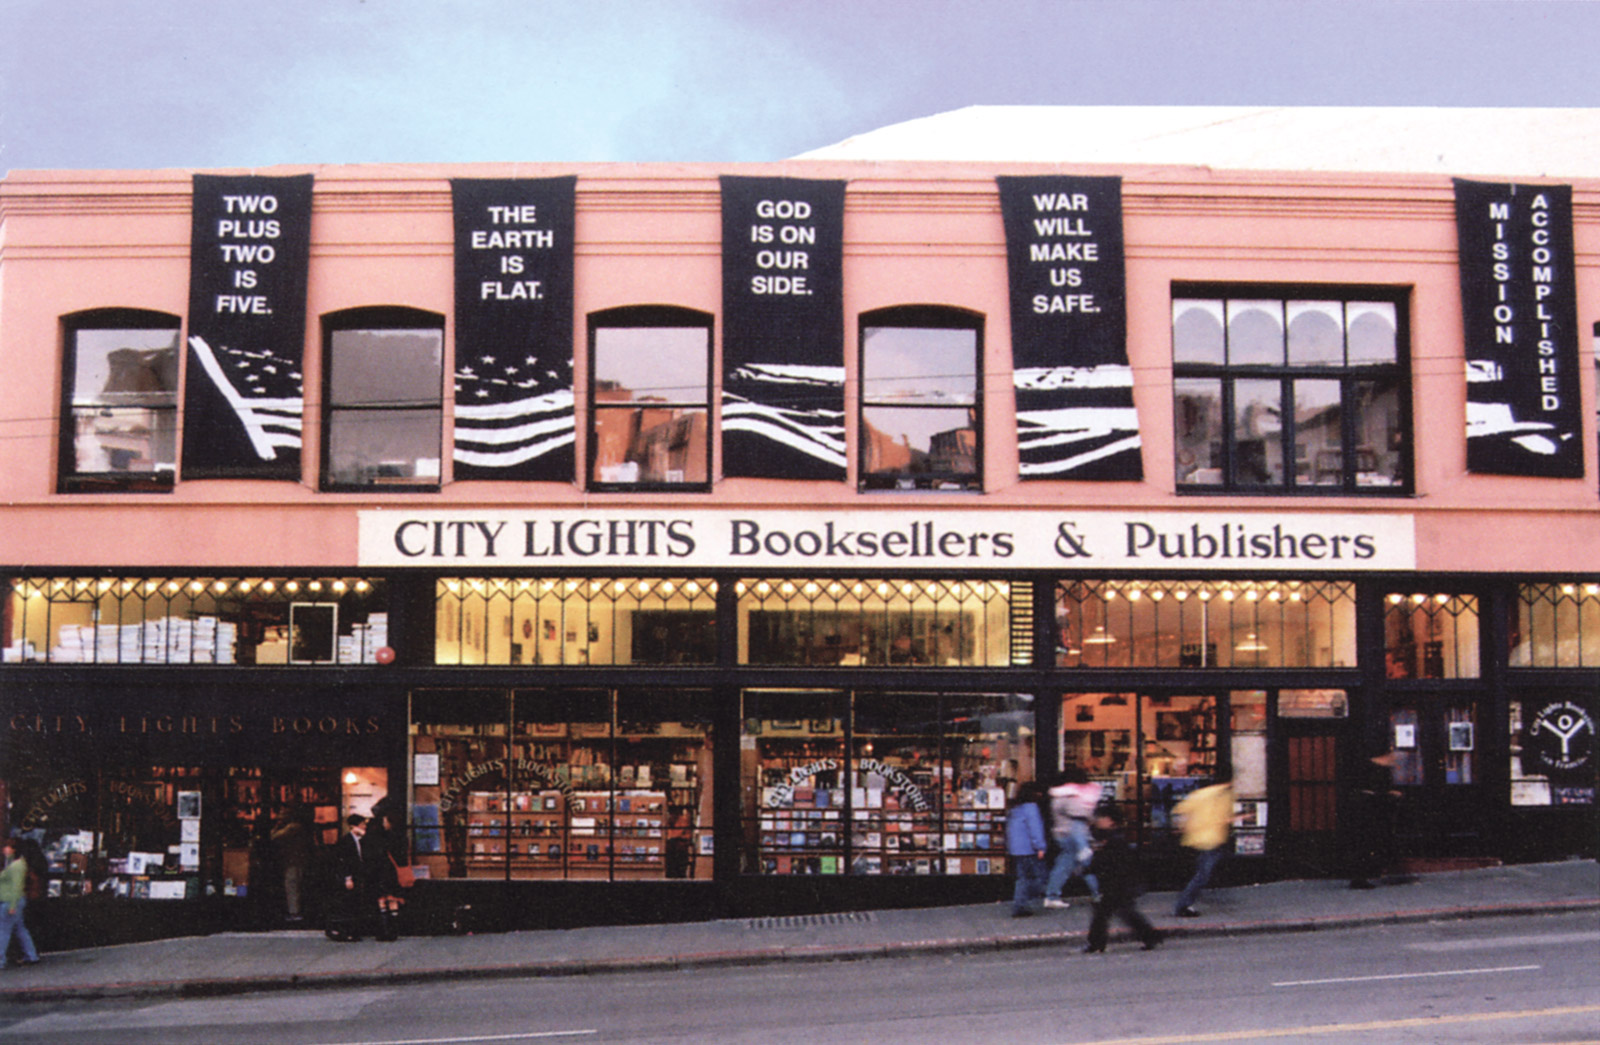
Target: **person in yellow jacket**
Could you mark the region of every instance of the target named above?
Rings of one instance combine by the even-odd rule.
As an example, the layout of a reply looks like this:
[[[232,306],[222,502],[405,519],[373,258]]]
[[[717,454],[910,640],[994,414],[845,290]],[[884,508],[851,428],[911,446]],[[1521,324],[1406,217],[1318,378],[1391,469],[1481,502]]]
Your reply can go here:
[[[1231,781],[1221,780],[1189,793],[1173,807],[1173,814],[1181,823],[1181,845],[1195,852],[1195,871],[1177,898],[1174,914],[1181,917],[1198,917],[1200,913],[1193,905],[1224,856],[1229,842],[1234,815],[1234,799]]]

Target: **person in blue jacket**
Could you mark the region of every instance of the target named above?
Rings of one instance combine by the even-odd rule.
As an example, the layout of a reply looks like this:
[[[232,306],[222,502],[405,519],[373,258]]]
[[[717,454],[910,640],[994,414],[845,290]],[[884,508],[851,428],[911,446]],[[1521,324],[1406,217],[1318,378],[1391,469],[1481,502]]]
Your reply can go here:
[[[1043,793],[1038,784],[1030,781],[1021,784],[1008,811],[1006,825],[1007,850],[1011,859],[1015,882],[1011,912],[1014,917],[1030,916],[1043,895],[1046,874],[1045,857],[1047,842],[1039,803]]]

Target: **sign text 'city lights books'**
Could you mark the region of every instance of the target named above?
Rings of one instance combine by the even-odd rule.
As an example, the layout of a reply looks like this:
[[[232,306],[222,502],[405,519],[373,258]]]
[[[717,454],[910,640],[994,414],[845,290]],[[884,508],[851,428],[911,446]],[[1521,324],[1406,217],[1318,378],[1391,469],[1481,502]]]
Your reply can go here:
[[[1128,569],[1218,571],[1249,570],[1340,572],[1415,569],[1414,518],[1405,514],[1286,514],[1253,512],[981,511],[715,510],[419,511],[376,509],[360,511],[359,566],[497,567],[511,569],[618,567],[637,569],[804,569],[893,570]]]

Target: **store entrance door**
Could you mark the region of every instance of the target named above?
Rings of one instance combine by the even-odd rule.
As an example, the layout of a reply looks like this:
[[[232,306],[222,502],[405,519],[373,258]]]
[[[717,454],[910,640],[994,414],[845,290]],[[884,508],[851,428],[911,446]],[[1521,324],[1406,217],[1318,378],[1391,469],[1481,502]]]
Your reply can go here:
[[[1390,711],[1390,738],[1395,757],[1393,780],[1401,796],[1395,834],[1400,854],[1415,861],[1478,855],[1488,848],[1484,789],[1480,781],[1478,721],[1481,701],[1472,695],[1456,694],[1395,702]]]
[[[1286,812],[1285,822],[1272,847],[1294,871],[1320,877],[1339,874],[1338,829],[1341,806],[1338,783],[1342,728],[1340,721],[1282,720],[1280,748],[1285,762],[1282,773],[1272,773],[1282,793],[1272,805]]]

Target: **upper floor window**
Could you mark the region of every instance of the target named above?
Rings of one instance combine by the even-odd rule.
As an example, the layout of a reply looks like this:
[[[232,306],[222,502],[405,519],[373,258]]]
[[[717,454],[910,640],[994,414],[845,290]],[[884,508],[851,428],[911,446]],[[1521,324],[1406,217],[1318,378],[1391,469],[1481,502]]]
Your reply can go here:
[[[976,313],[946,307],[906,306],[863,314],[860,329],[861,363],[860,368],[859,485],[862,490],[940,490],[976,491],[982,488],[979,405],[981,401],[982,320]]]
[[[668,306],[635,306],[608,310],[591,315],[589,325],[590,360],[589,401],[589,488],[596,490],[709,488],[711,477],[710,409],[712,373],[712,320],[710,314]]]
[[[330,315],[324,319],[324,381],[325,393],[322,486],[326,490],[387,488],[436,489],[441,481],[443,318],[436,314],[406,308],[379,307],[355,309]]]
[[[1410,489],[1410,417],[1405,345],[1406,317],[1401,294],[1389,288],[1318,288],[1302,296],[1272,293],[1272,288],[1219,288],[1186,286],[1175,291],[1173,306],[1175,477],[1179,491],[1343,493],[1368,492],[1405,493]]]
[[[108,309],[68,316],[63,325],[65,342],[58,485],[60,492],[109,491],[163,491],[172,489],[176,466],[179,320],[174,316],[146,310]]]

